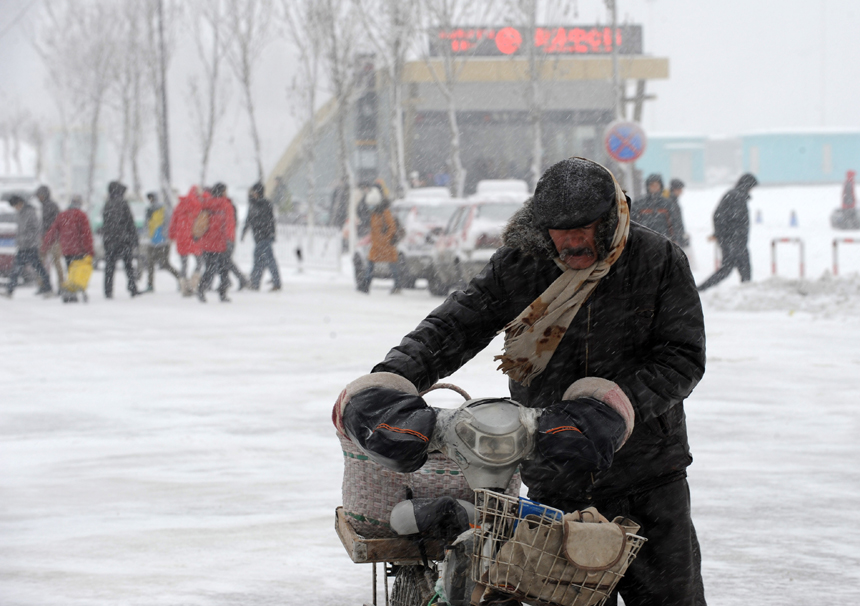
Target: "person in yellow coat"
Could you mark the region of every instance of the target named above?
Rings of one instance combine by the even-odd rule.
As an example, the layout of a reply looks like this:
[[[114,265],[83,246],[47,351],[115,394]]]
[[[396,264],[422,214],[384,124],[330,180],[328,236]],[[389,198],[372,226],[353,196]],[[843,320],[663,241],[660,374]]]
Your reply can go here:
[[[399,234],[399,226],[390,209],[390,201],[385,197],[379,184],[374,183],[368,190],[364,197],[363,202],[369,212],[369,217],[371,237],[371,246],[363,280],[358,285],[358,290],[367,293],[370,289],[375,263],[389,263],[394,281],[394,286],[391,293],[395,294],[400,292],[397,242]]]

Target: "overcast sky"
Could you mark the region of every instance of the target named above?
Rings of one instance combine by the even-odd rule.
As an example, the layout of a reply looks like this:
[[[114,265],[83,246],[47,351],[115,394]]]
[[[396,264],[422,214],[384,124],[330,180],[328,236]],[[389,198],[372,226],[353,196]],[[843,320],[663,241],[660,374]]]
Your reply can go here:
[[[807,128],[860,128],[860,43],[860,2],[856,0],[618,0],[620,20],[643,25],[645,53],[670,59],[670,79],[648,84],[658,98],[646,106],[643,119],[646,130],[651,133],[697,133],[709,135],[732,135],[750,131]],[[0,103],[23,105],[54,123],[53,105],[45,90],[45,73],[26,33],[40,14],[42,0],[0,0]],[[257,77],[259,119],[262,133],[265,169],[271,169],[298,128],[286,95],[291,76],[289,50],[284,43],[274,43]],[[250,185],[254,172],[246,121],[238,103],[240,91],[234,87],[231,106],[225,119],[212,164],[212,177],[243,187]],[[188,47],[171,66],[170,85],[175,182],[182,188],[194,180],[196,162],[188,131],[189,114],[181,96],[187,93],[187,77],[195,62],[193,51]],[[607,22],[607,15],[603,0],[579,0],[579,23]]]

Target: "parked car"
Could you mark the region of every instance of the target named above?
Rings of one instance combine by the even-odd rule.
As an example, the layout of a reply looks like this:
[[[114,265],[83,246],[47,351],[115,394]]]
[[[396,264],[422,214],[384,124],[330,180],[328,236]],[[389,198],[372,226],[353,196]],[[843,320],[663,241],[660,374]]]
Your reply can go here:
[[[450,216],[463,200],[451,198],[449,190],[443,187],[414,188],[408,192],[405,198],[394,201],[391,206],[391,211],[404,231],[404,236],[397,245],[398,251],[401,288],[414,288],[418,279],[429,279],[432,272],[432,262],[435,240],[442,232]],[[353,260],[357,280],[364,275],[370,248],[370,236],[366,235],[357,242],[355,254]],[[374,278],[391,278],[391,273],[389,264],[375,264],[374,269]]]
[[[436,239],[433,256],[433,270],[428,281],[428,288],[433,295],[445,296],[452,287],[462,287],[482,270],[493,254],[501,245],[501,235],[508,221],[530,195],[527,184],[523,181],[505,180],[480,181],[476,193],[471,196],[454,211],[441,235]]]
[[[16,244],[17,224],[15,211],[12,207],[5,199],[0,202],[0,276],[7,277],[11,274],[17,249]]]
[[[17,183],[8,187],[3,187],[0,196],[0,276],[7,277],[11,275],[15,256],[17,252],[17,216],[15,210],[8,202],[13,195],[19,196],[36,209],[37,214],[41,223],[41,205],[33,198],[33,189],[25,189],[26,183]],[[36,277],[32,267],[26,267],[21,279],[26,284],[32,283]]]

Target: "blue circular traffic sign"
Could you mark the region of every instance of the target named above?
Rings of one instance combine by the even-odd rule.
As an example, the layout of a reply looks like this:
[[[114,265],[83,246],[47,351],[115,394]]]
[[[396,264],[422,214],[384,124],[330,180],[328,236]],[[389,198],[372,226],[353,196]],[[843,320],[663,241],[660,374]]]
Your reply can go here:
[[[627,163],[636,161],[645,151],[647,140],[644,130],[635,122],[617,121],[612,123],[607,127],[604,139],[605,147],[610,157],[619,162]]]

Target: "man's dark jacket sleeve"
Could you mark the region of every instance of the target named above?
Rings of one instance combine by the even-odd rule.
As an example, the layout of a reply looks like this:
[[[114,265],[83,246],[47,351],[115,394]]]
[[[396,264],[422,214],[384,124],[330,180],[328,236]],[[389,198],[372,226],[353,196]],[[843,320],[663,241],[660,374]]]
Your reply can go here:
[[[410,380],[421,392],[431,386],[441,378],[452,374],[487,346],[496,335],[518,312],[512,314],[509,303],[505,300],[505,290],[500,278],[499,262],[504,256],[497,253],[479,276],[472,280],[467,289],[455,292],[432,312],[387,355],[384,361],[373,368],[373,372],[383,371],[396,373]]]

